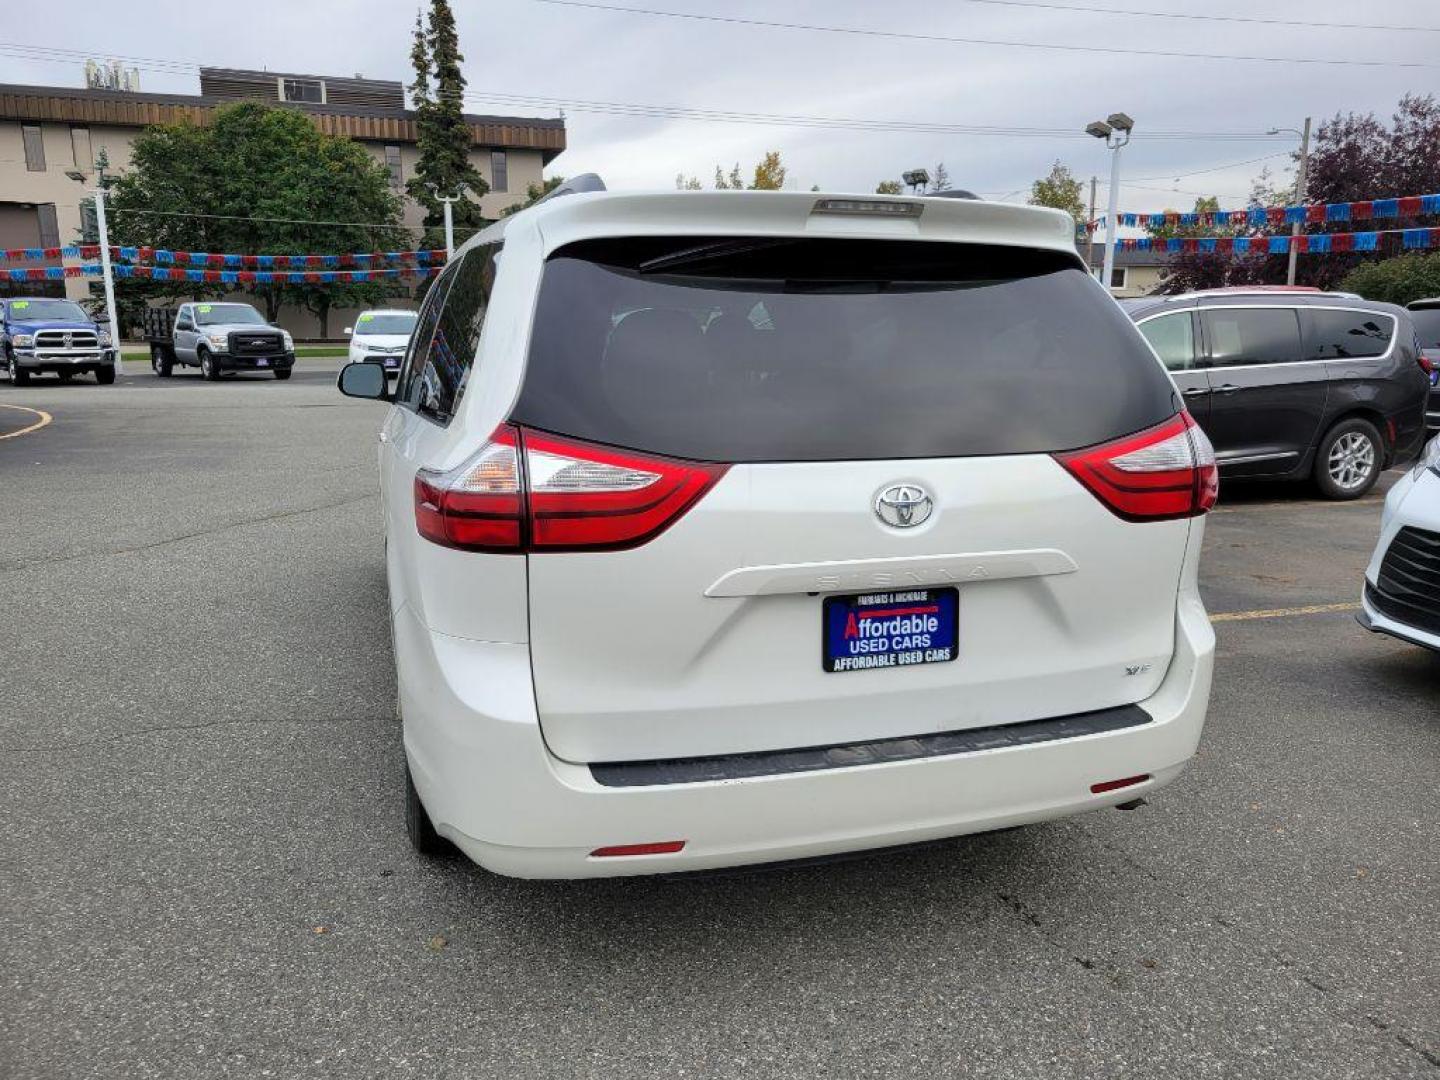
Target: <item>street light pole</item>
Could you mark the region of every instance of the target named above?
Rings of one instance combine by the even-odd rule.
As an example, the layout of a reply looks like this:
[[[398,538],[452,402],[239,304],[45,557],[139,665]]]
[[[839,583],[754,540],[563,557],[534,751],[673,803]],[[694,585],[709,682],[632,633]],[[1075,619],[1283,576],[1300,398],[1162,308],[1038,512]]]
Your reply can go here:
[[[1297,205],[1306,205],[1308,176],[1308,161],[1311,127],[1311,118],[1307,117],[1304,122],[1297,178]],[[1292,225],[1292,238],[1288,256],[1287,285],[1296,285],[1298,253],[1295,237],[1299,236],[1302,228],[1301,223],[1295,221]]]
[[[105,200],[106,195],[104,153],[102,148],[96,188],[90,193],[94,199],[100,256],[109,335],[115,354],[114,368],[117,375],[123,374],[122,351],[114,289],[114,278],[110,255]],[[86,181],[86,174],[76,169],[67,171],[66,177],[84,185]]]
[[[98,185],[94,192],[104,291],[110,336],[115,353],[114,367],[117,375],[123,373],[121,341],[119,332],[113,278],[108,239],[108,231],[105,204],[105,190],[103,183]]]
[[[454,238],[452,204],[460,200],[465,192],[465,186],[460,186],[454,195],[442,195],[436,185],[429,185],[436,199],[443,204],[445,242],[448,261],[454,255]]]
[[[1116,112],[1103,121],[1096,121],[1087,126],[1086,133],[1103,140],[1112,153],[1112,167],[1108,201],[1106,243],[1103,265],[1103,283],[1107,291],[1112,291],[1115,249],[1118,227],[1120,160],[1120,151],[1130,140],[1134,122],[1127,114]]]

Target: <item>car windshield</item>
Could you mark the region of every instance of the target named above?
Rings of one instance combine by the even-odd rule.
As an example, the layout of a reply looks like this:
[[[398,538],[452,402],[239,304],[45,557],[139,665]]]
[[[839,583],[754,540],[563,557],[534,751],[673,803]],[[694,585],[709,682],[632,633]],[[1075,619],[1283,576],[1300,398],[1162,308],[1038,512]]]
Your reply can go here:
[[[355,336],[398,335],[409,335],[413,332],[417,319],[417,314],[408,312],[396,312],[394,313],[366,313],[361,315],[354,329]]]
[[[1424,348],[1440,348],[1440,308],[1429,308],[1411,311],[1412,322]]]
[[[194,308],[197,325],[244,324],[267,325],[262,315],[254,308],[244,304],[201,304]]]
[[[57,320],[87,322],[91,321],[80,306],[72,301],[49,299],[13,300],[9,305],[10,318],[18,321],[37,320]]]

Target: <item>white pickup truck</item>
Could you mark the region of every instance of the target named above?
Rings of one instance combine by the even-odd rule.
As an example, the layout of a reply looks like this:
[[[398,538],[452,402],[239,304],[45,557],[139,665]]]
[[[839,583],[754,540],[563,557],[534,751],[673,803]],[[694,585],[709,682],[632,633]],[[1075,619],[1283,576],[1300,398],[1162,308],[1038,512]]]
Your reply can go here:
[[[176,309],[150,308],[144,314],[146,339],[150,344],[152,368],[158,376],[168,377],[175,366],[199,367],[205,379],[217,380],[223,372],[273,372],[277,380],[289,379],[295,358],[293,338],[289,333],[268,323],[256,309],[247,304],[224,302],[185,303]]]

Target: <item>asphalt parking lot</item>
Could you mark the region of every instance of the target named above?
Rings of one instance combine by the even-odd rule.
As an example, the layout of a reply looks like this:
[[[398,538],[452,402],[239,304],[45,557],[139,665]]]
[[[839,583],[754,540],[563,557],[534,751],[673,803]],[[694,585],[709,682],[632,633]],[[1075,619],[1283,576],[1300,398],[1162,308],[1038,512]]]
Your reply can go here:
[[[460,860],[427,864],[410,852],[401,817],[401,751],[387,630],[374,445],[383,410],[333,391],[334,362],[302,362],[294,379],[158,380],[135,363],[115,387],[0,384],[0,401],[49,415],[44,427],[29,413],[0,408],[0,1077],[416,1076],[1433,1077],[1440,1075],[1440,796],[1440,657],[1360,630],[1352,613],[1379,522],[1379,492],[1356,504],[1326,505],[1297,490],[1228,491],[1209,523],[1202,584],[1219,633],[1214,695],[1202,750],[1188,775],[1146,806],[844,863],[726,876],[565,884],[500,880]]]

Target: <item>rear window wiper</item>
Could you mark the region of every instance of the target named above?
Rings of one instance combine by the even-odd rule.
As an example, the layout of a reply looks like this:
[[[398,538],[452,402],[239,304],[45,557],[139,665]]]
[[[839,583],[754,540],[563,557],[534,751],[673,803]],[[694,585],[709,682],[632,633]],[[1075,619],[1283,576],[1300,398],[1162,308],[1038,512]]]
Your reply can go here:
[[[795,238],[776,238],[713,242],[655,257],[638,264],[637,271],[646,274],[719,258],[795,244]]]

